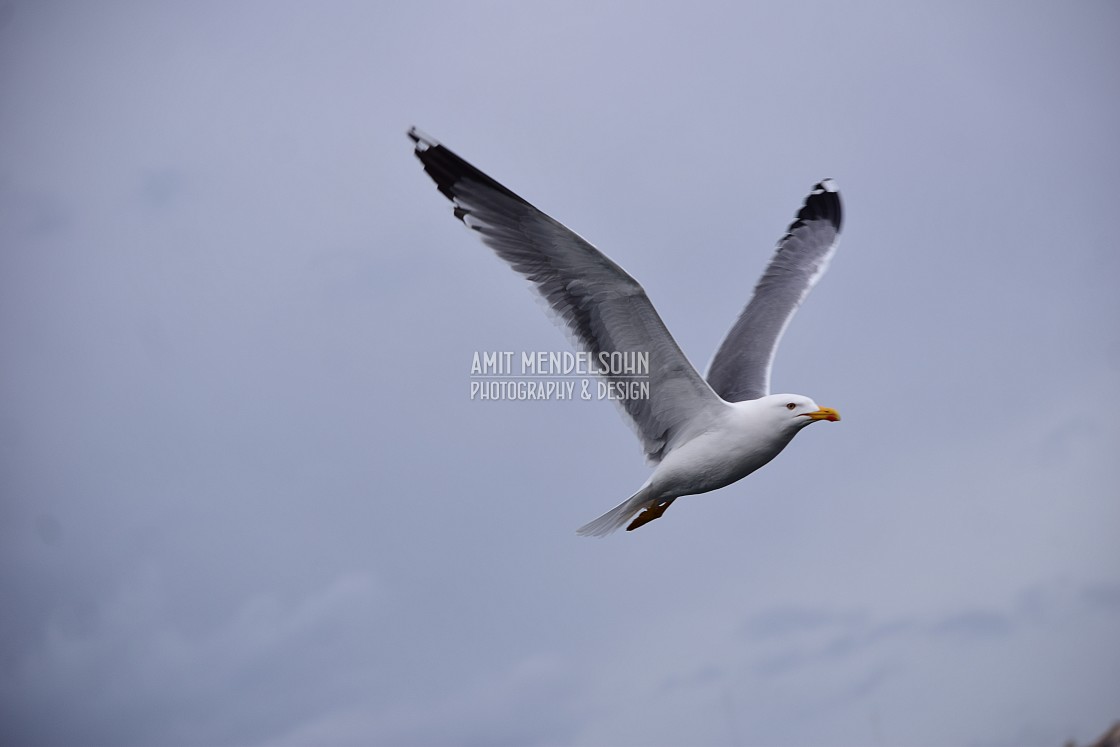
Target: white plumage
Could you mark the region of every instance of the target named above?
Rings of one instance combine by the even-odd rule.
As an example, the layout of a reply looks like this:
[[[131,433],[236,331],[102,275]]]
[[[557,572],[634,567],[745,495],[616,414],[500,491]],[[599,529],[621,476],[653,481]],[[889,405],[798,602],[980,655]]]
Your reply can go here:
[[[632,530],[660,516],[677,497],[713,491],[739,480],[772,460],[804,425],[820,420],[840,420],[835,410],[818,407],[808,396],[769,394],[769,377],[774,351],[793,313],[824,271],[835,248],[841,222],[841,205],[834,183],[827,179],[815,186],[779,245],[753,296],[716,353],[705,381],[682,353],[638,282],[586,241],[432,139],[413,129],[409,132],[419,158],[441,192],[453,202],[455,216],[480,233],[484,242],[532,283],[566,325],[578,345],[594,355],[617,352],[649,353],[649,397],[622,400],[621,404],[635,426],[649,460],[657,465],[647,481],[633,496],[579,530],[582,535],[604,535],[633,520],[627,528]]]

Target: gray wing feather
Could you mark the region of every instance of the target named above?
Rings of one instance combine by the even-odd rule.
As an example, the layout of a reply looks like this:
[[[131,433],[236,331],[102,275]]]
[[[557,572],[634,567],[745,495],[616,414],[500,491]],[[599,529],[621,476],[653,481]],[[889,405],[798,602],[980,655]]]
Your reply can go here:
[[[782,334],[800,304],[824,272],[836,247],[842,219],[841,201],[834,182],[826,179],[815,185],[787,233],[779,242],[772,260],[756,286],[752,297],[717,351],[709,368],[707,380],[718,395],[730,402],[761,398],[769,394],[772,361]]]
[[[435,141],[411,129],[409,135],[416,145],[416,155],[441,192],[453,202],[455,216],[481,235],[482,240],[521,275],[528,279],[566,326],[576,344],[596,357],[601,352],[645,352],[649,353],[649,398],[620,400],[641,439],[647,458],[657,463],[680,439],[692,436],[691,426],[724,405],[682,353],[638,282],[589,243]]]

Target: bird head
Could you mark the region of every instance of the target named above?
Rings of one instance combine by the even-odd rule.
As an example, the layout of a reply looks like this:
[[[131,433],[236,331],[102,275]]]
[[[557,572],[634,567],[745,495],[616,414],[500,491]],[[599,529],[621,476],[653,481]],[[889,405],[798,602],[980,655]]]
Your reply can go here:
[[[824,420],[835,422],[840,421],[840,415],[835,409],[819,406],[811,399],[802,395],[790,394],[779,394],[767,396],[767,409],[771,411],[776,419],[794,427],[800,428],[817,421]]]

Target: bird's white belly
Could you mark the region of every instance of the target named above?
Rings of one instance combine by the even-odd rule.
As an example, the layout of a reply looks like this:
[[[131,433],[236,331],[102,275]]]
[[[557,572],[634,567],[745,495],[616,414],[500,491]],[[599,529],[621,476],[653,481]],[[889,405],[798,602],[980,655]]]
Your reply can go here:
[[[794,433],[776,440],[752,438],[750,434],[723,431],[703,434],[673,450],[665,458],[651,476],[651,487],[663,498],[702,493],[718,489],[737,481],[768,463],[788,444]]]

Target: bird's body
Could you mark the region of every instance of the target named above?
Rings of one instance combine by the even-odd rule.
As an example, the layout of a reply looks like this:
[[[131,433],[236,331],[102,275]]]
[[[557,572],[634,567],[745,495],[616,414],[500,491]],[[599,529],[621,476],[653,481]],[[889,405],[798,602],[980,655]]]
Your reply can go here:
[[[581,534],[604,535],[628,523],[631,530],[661,516],[675,498],[712,491],[738,481],[771,461],[805,425],[818,420],[839,420],[839,414],[800,395],[769,395],[770,365],[779,340],[794,311],[823,272],[834,249],[841,221],[839,196],[830,180],[816,185],[779,247],[750,301],[717,352],[705,381],[680,351],[638,282],[586,241],[439,144],[412,129],[408,134],[416,144],[416,154],[443,194],[453,201],[457,218],[481,233],[484,241],[533,284],[568,328],[578,345],[591,353],[641,352],[650,356],[649,399],[626,399],[622,404],[644,445],[647,457],[657,465],[647,481],[633,496],[579,530]]]
[[[755,417],[760,404],[768,404],[763,399],[735,403],[729,403],[724,412],[711,423],[711,428],[673,450],[657,466],[650,480],[661,499],[716,490],[735,482],[768,463],[786,446],[796,433],[796,428],[779,430],[780,438],[775,438],[768,422]]]
[[[581,533],[597,535],[608,533],[622,526],[635,512],[644,508],[658,509],[655,515],[631,528],[658,517],[678,497],[709,492],[734,483],[767,464],[783,450],[801,428],[818,419],[839,420],[838,413],[828,408],[820,408],[808,398],[782,394],[741,402],[725,403],[726,407],[708,421],[706,429],[669,451],[639,491],[629,499],[581,529]],[[787,409],[789,404],[795,404],[795,410]]]

